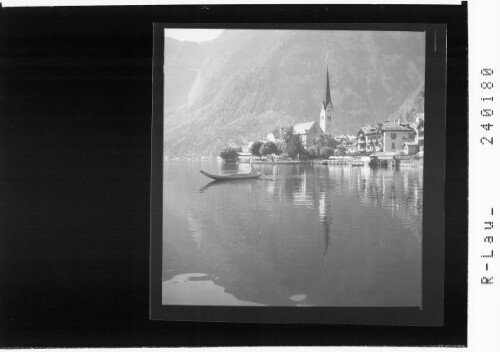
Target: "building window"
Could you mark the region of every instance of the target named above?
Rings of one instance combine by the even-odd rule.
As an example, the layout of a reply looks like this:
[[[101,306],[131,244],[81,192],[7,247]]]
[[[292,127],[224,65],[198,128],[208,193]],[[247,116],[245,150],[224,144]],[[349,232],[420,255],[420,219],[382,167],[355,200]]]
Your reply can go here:
[[[391,139],[396,139],[397,138],[397,134],[395,133],[391,133]]]
[[[395,143],[393,142],[391,146],[392,149],[395,149]]]

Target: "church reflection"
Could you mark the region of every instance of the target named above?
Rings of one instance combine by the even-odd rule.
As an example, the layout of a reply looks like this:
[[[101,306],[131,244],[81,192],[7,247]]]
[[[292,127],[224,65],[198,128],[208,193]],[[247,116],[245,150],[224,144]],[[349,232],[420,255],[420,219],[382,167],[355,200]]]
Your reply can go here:
[[[326,256],[327,254],[330,243],[330,233],[331,225],[333,220],[333,216],[331,212],[331,203],[326,201],[326,194],[323,190],[321,193],[320,191],[318,206],[320,223],[322,224],[324,231],[325,246],[323,255]]]
[[[336,166],[321,168],[306,168],[294,170],[290,168],[280,168],[275,166],[270,170],[276,181],[267,185],[268,195],[278,196],[281,202],[282,194],[296,206],[312,209],[317,208],[319,221],[322,227],[324,240],[323,255],[326,256],[331,243],[331,233],[333,225],[333,211],[332,202],[335,197],[342,194],[355,193],[361,206],[385,210],[392,217],[399,218],[404,226],[414,232],[416,237],[420,238],[422,212],[423,176],[421,170],[417,169],[388,170],[380,169],[341,167]]]
[[[164,233],[164,280],[171,280],[175,275],[187,273],[201,273],[209,275],[215,285],[242,301],[271,305],[297,305],[291,297],[304,297],[300,303],[313,305],[408,304],[419,303],[421,224],[423,174],[418,170],[373,170],[368,168],[260,165],[255,167],[270,179],[209,183],[197,174],[199,169],[194,166],[192,175],[179,174],[177,184],[165,183],[169,193],[176,196],[165,198],[165,222],[170,230]],[[188,177],[193,179],[185,187],[196,188],[194,193],[188,193],[181,188]]]

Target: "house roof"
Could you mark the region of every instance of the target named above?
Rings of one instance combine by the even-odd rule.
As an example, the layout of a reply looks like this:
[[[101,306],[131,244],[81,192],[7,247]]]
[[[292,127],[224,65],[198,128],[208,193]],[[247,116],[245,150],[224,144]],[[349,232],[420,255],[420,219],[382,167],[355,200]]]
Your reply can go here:
[[[311,122],[299,123],[293,126],[293,128],[294,132],[300,134],[304,134],[308,132],[314,125],[318,123],[316,121],[309,121]]]
[[[398,123],[386,123],[382,125],[381,130],[384,131],[411,131],[411,128],[397,124]]]
[[[353,136],[349,135],[345,138],[347,138],[347,142],[351,143],[356,142],[357,142],[357,136]]]
[[[360,130],[362,132],[365,134],[375,134],[379,131],[377,131],[377,127],[367,126],[363,126],[365,127],[361,127]]]

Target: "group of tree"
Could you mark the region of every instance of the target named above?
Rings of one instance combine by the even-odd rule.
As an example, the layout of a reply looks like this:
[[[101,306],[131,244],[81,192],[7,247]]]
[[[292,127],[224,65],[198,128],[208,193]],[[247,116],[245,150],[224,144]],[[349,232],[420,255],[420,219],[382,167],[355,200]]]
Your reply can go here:
[[[273,154],[278,155],[279,155],[283,152],[279,149],[277,144],[271,141],[257,141],[251,144],[250,150],[251,154],[260,157]]]
[[[237,148],[233,148],[233,147],[228,146],[224,148],[223,148],[219,154],[219,158],[220,157],[226,162],[237,161],[238,157],[238,153]]]
[[[320,134],[314,141],[314,145],[310,147],[308,151],[309,151],[310,157],[315,158],[327,159],[331,156],[336,155],[336,151],[338,153],[339,149],[343,148],[345,152],[345,150],[342,146],[338,147],[338,143],[336,139],[332,136],[328,134]]]
[[[250,148],[250,154],[260,157],[270,155],[285,155],[294,159],[301,158],[318,159],[316,158],[327,159],[331,156],[342,156],[347,155],[346,148],[341,145],[333,136],[326,134],[319,135],[314,141],[314,145],[309,147],[306,151],[301,136],[293,133],[293,127],[290,126],[283,129],[280,141],[276,143],[269,141],[259,141],[253,142]],[[227,147],[220,152],[219,156],[225,160],[229,160],[237,157],[237,151],[235,148]]]
[[[294,159],[302,157],[308,154],[305,149],[302,142],[300,135],[294,134],[293,131],[293,127],[289,126],[283,130],[282,139],[276,143],[269,141],[261,142],[263,141],[257,141],[252,144],[250,148],[251,154],[260,157],[273,154],[276,155],[281,155],[283,154],[290,157]]]
[[[308,155],[307,151],[305,150],[301,136],[293,133],[293,126],[288,126],[290,127],[285,128],[282,134],[282,138],[284,145],[284,152],[290,157],[294,159],[303,157]]]

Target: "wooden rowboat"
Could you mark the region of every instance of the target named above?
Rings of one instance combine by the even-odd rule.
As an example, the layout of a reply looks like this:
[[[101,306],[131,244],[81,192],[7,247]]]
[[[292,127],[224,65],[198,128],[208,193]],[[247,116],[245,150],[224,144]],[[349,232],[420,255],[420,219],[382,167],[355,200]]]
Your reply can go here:
[[[206,176],[215,180],[233,180],[250,179],[257,178],[261,176],[262,174],[258,172],[254,172],[238,174],[224,175],[216,175],[210,174],[201,170],[199,172]]]

